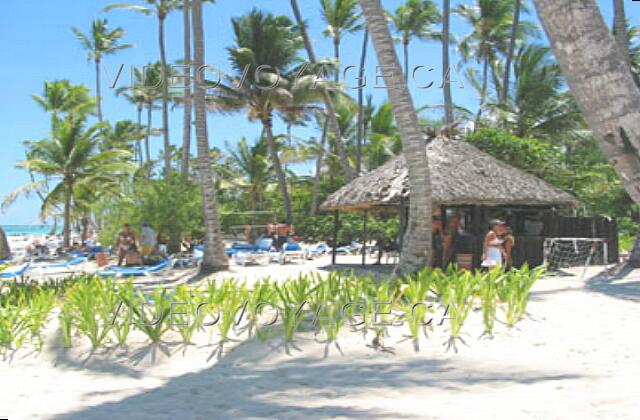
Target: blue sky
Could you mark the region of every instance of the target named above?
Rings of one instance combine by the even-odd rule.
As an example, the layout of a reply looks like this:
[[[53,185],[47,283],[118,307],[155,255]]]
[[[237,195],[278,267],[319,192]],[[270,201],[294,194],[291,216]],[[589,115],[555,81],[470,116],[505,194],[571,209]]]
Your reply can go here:
[[[29,181],[28,174],[13,167],[24,155],[23,140],[39,140],[48,136],[50,119],[31,99],[31,94],[40,94],[45,80],[67,79],[77,84],[83,83],[94,89],[94,66],[86,60],[86,55],[70,28],[74,26],[88,33],[92,19],[106,16],[111,27],[122,26],[125,30],[125,40],[136,47],[105,59],[106,73],[103,80],[103,113],[108,120],[135,119],[135,109],[122,98],[118,98],[107,86],[121,64],[140,67],[148,62],[158,60],[157,26],[155,18],[124,10],[115,10],[106,14],[101,13],[101,8],[115,2],[106,0],[23,0],[14,3],[0,18],[0,52],[2,91],[0,106],[0,128],[2,181],[0,185],[0,200],[5,198],[6,194]],[[289,0],[260,0],[255,2],[219,0],[216,5],[206,5],[204,10],[206,63],[224,69],[229,68],[226,48],[233,43],[230,19],[245,13],[256,7],[279,14],[291,15]],[[230,116],[209,115],[209,144],[222,148],[226,142],[232,144],[243,136],[252,141],[260,134],[260,126],[247,122],[244,115]],[[324,28],[318,0],[299,0],[303,13],[309,24],[317,55],[328,57],[333,54],[331,42],[321,35]],[[439,44],[415,41],[411,47],[412,64],[435,68],[429,75],[424,74],[419,82],[435,81],[437,87],[441,65]],[[11,207],[0,214],[0,224],[29,224],[38,222],[39,201],[33,198],[19,200]],[[182,57],[182,25],[180,12],[175,12],[166,22],[166,40],[168,60],[172,62]],[[345,36],[342,48],[343,65],[358,64],[362,33]],[[412,92],[416,106],[443,102],[440,88],[419,89],[414,86]],[[469,85],[462,88],[453,84],[454,101],[460,105],[473,108],[477,103],[476,95]],[[373,94],[376,102],[383,101],[386,95],[383,89],[374,89],[371,82],[375,71],[375,58],[370,45],[367,72],[370,82],[366,92]],[[178,109],[170,115],[171,142],[181,144],[182,124],[182,111]],[[634,25],[640,24],[640,4],[626,0],[627,14]],[[455,15],[452,19],[452,33],[462,37],[469,29]],[[296,129],[295,135],[303,137],[320,136],[313,127]],[[599,1],[606,22],[611,22],[611,1]],[[394,10],[403,0],[382,0],[385,7]],[[162,139],[157,137],[152,140],[152,153],[156,157]],[[157,112],[154,126],[159,127],[160,116]],[[460,58],[454,54],[451,64],[456,64]],[[453,6],[464,2],[453,0]],[[278,124],[275,131],[284,130]],[[122,83],[127,82],[124,72]],[[534,14],[528,19],[536,19]]]

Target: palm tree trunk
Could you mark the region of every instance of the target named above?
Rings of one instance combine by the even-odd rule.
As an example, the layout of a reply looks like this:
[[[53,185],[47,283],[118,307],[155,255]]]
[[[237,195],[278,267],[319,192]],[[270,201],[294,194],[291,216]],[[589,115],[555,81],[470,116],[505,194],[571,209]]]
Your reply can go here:
[[[310,216],[315,216],[318,209],[318,201],[320,189],[321,173],[322,167],[322,163],[324,156],[328,131],[328,118],[325,117],[323,124],[323,128],[320,146],[316,160],[315,170],[312,189],[311,207],[310,212]]]
[[[191,39],[190,34],[191,30],[189,9],[187,0],[185,0],[185,4],[183,8],[184,30],[184,48],[185,52],[184,57],[184,84],[185,82],[183,103],[184,107],[183,134],[182,156],[181,169],[181,175],[184,179],[188,177],[189,169],[191,129],[191,116],[192,112],[191,91],[191,80],[190,76],[191,68]]]
[[[10,259],[11,255],[11,251],[5,232],[0,226],[0,259]]]
[[[594,0],[582,0],[578,2],[570,0],[533,0],[541,21],[549,39],[555,56],[580,107],[582,112],[600,147],[618,175],[625,190],[636,204],[640,204],[640,92],[636,87],[625,58],[626,51],[621,51],[606,25]],[[640,263],[640,247],[635,247],[630,260],[635,264]],[[640,244],[640,233],[636,241]]]
[[[286,222],[290,224],[292,223],[292,209],[286,181],[286,177],[279,158],[275,141],[272,130],[272,124],[271,115],[267,115],[262,121],[264,132],[267,138],[270,157],[273,163],[274,168],[280,191],[282,195]]]
[[[624,0],[613,0],[614,16],[614,26],[613,30],[616,41],[618,46],[623,53],[624,51],[625,60],[629,61],[629,54],[627,53],[629,46],[629,41],[627,35],[626,23],[626,19],[624,5]]]
[[[73,191],[73,185],[67,181],[67,189],[65,197],[64,206],[64,216],[63,239],[63,247],[70,247],[71,218],[71,203]]]
[[[418,119],[409,91],[405,83],[391,88],[387,87],[389,97],[403,142],[403,150],[407,165],[411,195],[409,209],[409,217],[408,226],[403,242],[403,249],[396,271],[400,273],[413,273],[428,264],[431,253],[431,212],[432,208],[430,176],[424,139],[420,131]],[[387,23],[384,11],[379,0],[360,0],[368,28],[371,34],[379,63],[391,69],[396,75],[402,71]]]
[[[485,55],[483,59],[482,87],[480,102],[479,104],[474,126],[474,131],[477,130],[481,120],[482,113],[482,109],[485,103],[487,94],[488,86],[488,63],[489,65],[488,57]]]
[[[169,133],[168,110],[169,95],[168,92],[168,74],[166,58],[164,34],[164,26],[165,16],[159,16],[158,21],[158,37],[162,70],[161,74],[162,78],[162,121],[163,125],[162,130],[163,134],[164,156],[164,165],[165,177],[169,177],[171,170],[171,159]]]
[[[360,176],[362,168],[362,149],[364,133],[364,85],[361,80],[358,85],[358,108],[357,131],[356,163],[356,175]],[[369,36],[368,29],[365,28],[361,53],[360,65],[358,70],[359,72],[359,76],[362,77],[364,73],[364,69],[366,64],[366,59],[368,40]]]
[[[521,0],[516,0],[512,25],[510,39],[509,48],[506,57],[503,79],[503,85],[500,97],[500,104],[505,104],[507,100],[509,91],[509,82],[511,65],[515,51],[515,47],[519,22],[521,6]]]
[[[449,55],[450,21],[450,0],[443,0],[443,25],[442,48],[443,74],[443,89],[445,113],[445,124],[449,126],[453,124],[454,119],[453,114],[453,107],[450,83],[449,84],[450,76],[450,59]]]
[[[101,88],[100,65],[100,60],[96,58],[95,62],[96,80],[96,95],[97,109],[97,113],[98,121],[101,122],[103,121],[103,117],[101,103]]]
[[[409,76],[409,42],[410,42],[408,37],[403,38],[403,43],[404,65],[404,76],[405,84],[407,84],[408,86]]]
[[[82,224],[81,240],[83,244],[87,240],[90,221],[90,216],[86,215],[82,215],[81,226]]]
[[[221,232],[217,206],[217,200],[214,188],[212,169],[207,129],[205,95],[204,86],[200,83],[195,83],[194,90],[195,122],[196,128],[197,150],[198,155],[197,159],[203,200],[203,209],[205,233],[205,247],[201,272],[205,273],[228,268],[228,261],[224,251],[224,244]],[[201,0],[193,0],[192,7],[194,54],[194,68],[201,68],[204,64],[204,42],[202,12],[202,5]]]
[[[151,161],[150,146],[150,139],[152,123],[152,118],[153,104],[147,104],[147,124],[145,138],[145,149],[147,163]]]
[[[338,37],[334,37],[333,41],[334,51],[334,55],[335,63],[336,67],[334,75],[334,81],[336,84],[336,86],[339,82],[340,78],[340,38]]]
[[[139,158],[139,166],[142,167],[143,165],[143,161],[142,146],[141,141],[139,138],[137,141],[137,151]],[[143,108],[142,104],[141,104],[137,106],[137,122],[139,129],[142,127],[142,114]]]
[[[321,85],[326,109],[334,136],[340,162],[343,171],[348,182],[353,179],[353,171],[349,162],[348,156],[336,115],[332,97],[326,88]],[[301,32],[309,59],[312,64],[317,64],[317,60],[313,50],[311,42],[306,29],[306,25],[302,17],[296,0],[291,0],[292,7],[296,20]]]

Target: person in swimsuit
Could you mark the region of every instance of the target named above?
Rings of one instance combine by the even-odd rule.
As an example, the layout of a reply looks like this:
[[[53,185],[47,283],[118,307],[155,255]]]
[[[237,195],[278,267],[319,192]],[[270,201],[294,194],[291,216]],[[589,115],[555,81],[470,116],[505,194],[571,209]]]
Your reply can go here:
[[[499,220],[494,222],[492,228],[484,238],[482,261],[481,266],[490,269],[503,264],[504,258],[504,250],[503,245],[504,241],[500,236],[506,234],[506,224]]]
[[[129,224],[125,224],[119,234],[117,239],[116,246],[118,250],[118,266],[122,265],[127,253],[135,243],[135,235],[131,229]]]
[[[293,227],[283,220],[276,227],[276,237],[277,235],[276,244],[276,249],[281,250],[285,243],[287,243],[288,238],[293,232]]]

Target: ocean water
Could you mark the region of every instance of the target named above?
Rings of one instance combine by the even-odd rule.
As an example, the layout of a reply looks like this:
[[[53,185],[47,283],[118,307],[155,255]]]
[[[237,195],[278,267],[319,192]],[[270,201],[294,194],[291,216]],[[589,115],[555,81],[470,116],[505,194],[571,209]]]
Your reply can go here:
[[[7,236],[29,236],[33,235],[38,236],[42,236],[49,235],[53,228],[53,226],[47,225],[3,225],[2,227],[5,232]],[[60,225],[57,230],[59,235],[63,229]]]

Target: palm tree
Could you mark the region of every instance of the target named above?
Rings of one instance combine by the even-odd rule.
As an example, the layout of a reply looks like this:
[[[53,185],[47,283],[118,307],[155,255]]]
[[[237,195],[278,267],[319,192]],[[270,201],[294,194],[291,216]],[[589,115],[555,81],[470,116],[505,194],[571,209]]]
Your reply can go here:
[[[294,75],[300,73],[291,67],[296,59],[297,51],[302,47],[302,40],[288,17],[265,14],[255,8],[250,14],[232,20],[235,37],[235,46],[228,49],[235,75],[228,78],[228,85],[221,84],[213,105],[218,111],[231,112],[246,109],[250,119],[260,121],[263,127],[263,132],[268,141],[269,153],[277,179],[285,210],[285,217],[289,223],[292,219],[292,213],[285,173],[282,168],[273,131],[273,111],[285,111],[295,104],[294,97],[304,98],[306,90],[313,91],[315,76],[303,76],[294,81]],[[269,71],[256,72],[258,66],[268,66]]]
[[[360,175],[362,168],[362,148],[364,140],[365,125],[364,92],[365,83],[358,83],[358,111],[357,134],[356,163],[356,174]],[[363,76],[366,63],[367,49],[369,38],[369,33],[367,28],[365,27],[361,52],[360,65],[358,69],[359,77]]]
[[[503,104],[507,101],[509,86],[510,73],[511,65],[515,51],[520,17],[521,5],[521,0],[515,0],[515,7],[514,11],[508,50],[506,54],[506,58],[502,84],[503,88],[500,97],[500,103]]]
[[[127,100],[127,101],[135,106],[136,110],[136,121],[139,127],[143,127],[142,120],[142,114],[146,101],[146,97],[141,78],[142,78],[140,71],[136,69],[134,72],[134,85],[125,87],[118,88],[116,91],[116,95],[122,94]],[[148,131],[145,135],[137,141],[136,149],[136,153],[140,168],[144,163],[144,159],[141,141],[144,137],[148,156],[150,154],[148,142]]]
[[[627,51],[629,47],[629,42],[627,28],[627,23],[624,6],[624,0],[613,0],[614,18],[613,31],[618,47],[623,51]],[[625,58],[629,58],[627,54],[625,54]]]
[[[119,149],[112,149],[100,152],[98,150],[99,140],[103,126],[101,122],[85,129],[85,119],[68,116],[54,123],[51,138],[28,143],[29,157],[17,166],[46,177],[53,186],[46,196],[42,206],[42,213],[46,214],[49,208],[63,202],[64,214],[64,246],[70,246],[72,207],[75,194],[83,190],[112,183],[130,170],[130,165],[127,161],[131,156],[129,152]],[[36,182],[22,188],[24,194],[38,187]]]
[[[113,30],[109,30],[106,19],[97,19],[92,22],[91,33],[86,35],[76,28],[72,26],[72,31],[81,42],[87,53],[87,60],[94,60],[96,76],[96,93],[98,118],[99,122],[103,122],[103,117],[101,103],[101,98],[100,67],[101,61],[104,56],[114,54],[118,51],[132,47],[132,44],[121,44],[121,39],[124,35],[124,30],[118,27]]]
[[[168,70],[165,49],[165,34],[164,25],[166,17],[170,12],[179,8],[183,0],[144,0],[146,6],[123,4],[116,4],[108,6],[103,9],[104,12],[114,9],[126,9],[136,11],[148,15],[155,14],[158,20],[158,38],[160,54],[161,72],[162,81],[161,85],[162,91],[162,116],[163,126],[162,130],[164,143],[164,166],[165,176],[169,176],[171,169],[171,163],[168,114],[169,96]]]
[[[450,32],[450,0],[443,0],[443,6],[442,21],[443,25],[442,34],[442,46],[443,78],[443,87],[445,124],[450,125],[454,123],[453,112],[453,104],[449,79],[450,81],[450,59],[449,54]]]
[[[437,24],[441,21],[441,16],[435,4],[430,0],[407,0],[406,3],[400,6],[396,9],[395,14],[391,16],[391,20],[397,32],[400,36],[400,41],[402,42],[404,54],[404,69],[405,83],[408,83],[409,73],[409,46],[412,39],[415,38],[423,40],[440,40],[442,35],[438,32],[433,30],[433,26]]]
[[[255,145],[249,146],[245,138],[241,139],[234,148],[229,148],[230,166],[240,174],[239,178],[233,181],[234,185],[244,189],[248,193],[251,204],[251,210],[255,213],[264,200],[264,194],[271,180],[271,167],[268,157],[268,144],[265,137],[261,137]]]
[[[371,170],[382,165],[392,157],[398,154],[402,151],[402,141],[394,122],[393,110],[390,103],[385,102],[371,115],[369,142],[366,148],[367,161]]]
[[[344,34],[358,31],[362,27],[359,23],[360,15],[357,11],[357,0],[321,0],[321,13],[327,25],[324,35],[332,38],[334,50],[334,58],[336,62],[335,77],[335,82],[339,83],[340,65],[340,46],[342,38]]]
[[[83,85],[73,85],[67,80],[58,80],[50,82],[47,80],[44,84],[43,96],[32,95],[32,97],[44,111],[51,114],[51,125],[53,126],[60,116],[67,115],[72,115],[80,117],[93,112],[95,108],[95,99],[90,97],[88,88]]]
[[[340,163],[347,182],[353,180],[353,172],[339,126],[335,113],[332,96],[323,84],[320,84],[321,90],[323,96],[328,120],[334,135],[335,142],[340,159]],[[306,27],[306,23],[303,19],[298,5],[296,0],[291,0],[291,4],[297,24],[303,39],[305,48],[307,52],[309,60],[313,66],[319,65],[315,55]]]
[[[618,175],[625,190],[636,204],[640,204],[640,109],[640,93],[626,64],[625,51],[619,49],[614,38],[605,24],[596,2],[592,0],[583,0],[576,2],[569,0],[533,0],[555,56],[579,105],[582,112],[600,147]],[[635,264],[640,263],[640,233],[634,245],[631,260]]]
[[[130,102],[135,104],[138,112],[138,123],[141,123],[141,117],[142,107],[145,107],[147,111],[147,117],[145,138],[145,153],[147,162],[151,162],[150,142],[150,138],[152,134],[153,111],[159,107],[155,104],[162,98],[162,92],[160,88],[162,81],[161,77],[162,71],[162,67],[160,62],[145,65],[142,70],[135,68],[134,71],[133,86],[123,86],[116,91],[117,94],[123,94]]]
[[[183,104],[184,108],[183,131],[182,155],[181,162],[181,175],[184,179],[188,176],[189,170],[190,148],[191,142],[192,106],[191,89],[191,24],[190,7],[189,0],[183,0],[182,6],[183,14],[184,44],[184,56],[183,60],[184,70],[184,91]]]
[[[11,252],[7,238],[5,233],[1,226],[0,228],[0,259],[6,260],[11,258]]]
[[[565,83],[560,68],[553,59],[550,49],[536,45],[530,44],[521,47],[515,56],[514,67],[515,82],[506,103],[493,107],[505,126],[517,136],[522,138],[529,137],[555,142],[562,141],[562,136],[574,130],[582,129],[582,118],[571,95],[564,91]]]
[[[205,90],[202,83],[195,83],[194,90],[195,124],[196,129],[197,151],[198,155],[197,160],[203,199],[203,210],[205,230],[205,248],[201,270],[204,273],[216,270],[226,269],[229,265],[224,250],[224,243],[221,233],[217,205],[217,200],[213,182],[212,165],[208,137],[206,115]],[[204,64],[205,51],[204,46],[204,31],[202,13],[202,0],[193,0],[192,5],[193,38],[194,52],[193,60],[195,68],[201,68]]]
[[[411,195],[408,225],[403,243],[403,248],[397,271],[401,273],[415,272],[428,264],[431,251],[431,214],[432,210],[430,177],[424,138],[420,130],[418,119],[409,91],[405,83],[387,89],[390,101],[403,142],[404,155],[407,165]],[[372,37],[379,63],[398,75],[402,70],[395,49],[380,0],[360,0],[367,26]]]
[[[475,123],[479,123],[483,107],[487,101],[489,73],[491,63],[497,61],[498,54],[507,51],[513,20],[514,2],[510,0],[476,0],[474,5],[461,5],[455,10],[471,27],[473,31],[461,40],[459,47],[465,62],[473,58],[482,66],[480,102]],[[517,33],[523,34],[522,30]]]

